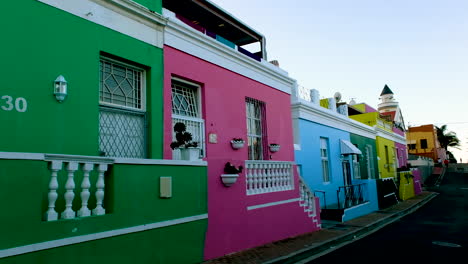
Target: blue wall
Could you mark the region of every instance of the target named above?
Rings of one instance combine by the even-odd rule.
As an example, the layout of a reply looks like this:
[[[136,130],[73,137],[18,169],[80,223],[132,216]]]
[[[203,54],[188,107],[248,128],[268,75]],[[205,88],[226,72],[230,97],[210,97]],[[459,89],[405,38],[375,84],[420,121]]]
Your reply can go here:
[[[302,176],[313,191],[320,190],[326,192],[326,202],[328,206],[337,203],[337,191],[339,186],[343,186],[344,182],[342,168],[342,162],[340,158],[340,140],[350,140],[350,136],[349,132],[326,126],[306,120],[299,119],[299,130],[301,150],[295,150],[296,163],[301,166],[301,170]],[[328,138],[329,153],[330,183],[323,183],[322,168],[320,152],[320,137]],[[320,198],[321,207],[323,208],[323,195],[316,192],[316,196]]]
[[[378,204],[378,200],[376,183],[376,179],[369,179],[365,180],[353,180],[353,184],[366,183],[365,194],[364,192],[365,198],[369,202],[358,206],[349,208],[345,210],[342,221],[347,221],[373,212],[379,210]]]

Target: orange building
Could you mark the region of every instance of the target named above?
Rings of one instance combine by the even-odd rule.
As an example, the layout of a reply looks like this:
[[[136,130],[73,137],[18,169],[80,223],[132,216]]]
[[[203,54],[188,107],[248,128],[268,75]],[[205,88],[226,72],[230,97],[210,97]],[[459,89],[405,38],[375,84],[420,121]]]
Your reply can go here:
[[[446,157],[446,150],[441,147],[439,142],[437,138],[437,131],[435,126],[431,124],[414,127],[409,127],[406,136],[408,147],[408,153],[411,154],[428,157],[433,159],[436,164],[439,158],[443,161]]]

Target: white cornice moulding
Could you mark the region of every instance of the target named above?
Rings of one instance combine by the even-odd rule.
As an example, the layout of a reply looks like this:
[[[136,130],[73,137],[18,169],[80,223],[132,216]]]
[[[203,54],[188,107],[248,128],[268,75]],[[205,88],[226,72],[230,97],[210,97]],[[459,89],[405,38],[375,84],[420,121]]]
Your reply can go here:
[[[224,68],[284,92],[290,94],[296,82],[296,80],[289,77],[287,72],[272,64],[263,60],[260,62],[248,57],[234,49],[230,48],[214,39],[207,36],[185,24],[176,18],[169,12],[165,10],[163,13],[167,20],[164,37],[164,44],[206,61]]]
[[[299,99],[292,102],[292,113],[293,119],[298,118],[310,121],[327,126],[345,131],[365,137],[372,139],[375,139],[377,134],[373,127],[370,127],[357,121],[353,120],[348,117],[332,111],[328,109],[322,107],[311,103],[302,99]]]
[[[36,0],[82,18],[139,40],[159,48],[163,48],[163,31],[166,21],[160,14],[152,12],[145,7],[130,0]]]

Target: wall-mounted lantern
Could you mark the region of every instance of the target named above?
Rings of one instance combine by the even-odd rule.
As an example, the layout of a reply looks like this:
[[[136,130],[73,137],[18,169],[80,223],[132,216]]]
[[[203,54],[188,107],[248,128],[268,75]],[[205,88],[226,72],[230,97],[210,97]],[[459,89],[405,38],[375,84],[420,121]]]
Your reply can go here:
[[[63,102],[65,99],[67,95],[67,82],[63,76],[61,75],[59,76],[58,76],[54,82],[54,94],[58,102]]]

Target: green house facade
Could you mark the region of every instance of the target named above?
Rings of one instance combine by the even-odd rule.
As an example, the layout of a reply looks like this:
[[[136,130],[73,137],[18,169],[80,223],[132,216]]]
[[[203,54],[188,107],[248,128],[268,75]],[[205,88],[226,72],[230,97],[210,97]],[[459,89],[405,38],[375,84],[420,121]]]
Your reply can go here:
[[[90,0],[68,1],[44,0],[21,0],[1,3],[4,11],[1,20],[4,26],[0,53],[2,74],[5,78],[0,91],[0,198],[3,210],[0,231],[0,263],[191,263],[201,261],[207,221],[206,194],[206,161],[175,161],[162,159],[163,140],[163,33],[165,20],[161,15],[161,1],[137,0]],[[187,249],[180,254],[180,247]]]

